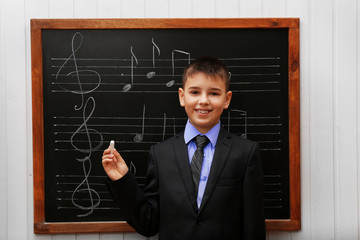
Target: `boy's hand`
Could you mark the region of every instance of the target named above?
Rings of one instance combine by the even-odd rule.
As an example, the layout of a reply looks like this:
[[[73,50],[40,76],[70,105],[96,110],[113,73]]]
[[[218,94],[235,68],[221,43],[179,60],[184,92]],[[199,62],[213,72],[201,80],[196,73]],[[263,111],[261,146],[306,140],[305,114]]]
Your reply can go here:
[[[102,164],[105,171],[110,179],[114,181],[119,179],[123,177],[128,171],[128,168],[124,160],[118,152],[117,152],[115,148],[112,155],[111,151],[110,147],[104,151],[102,159]]]

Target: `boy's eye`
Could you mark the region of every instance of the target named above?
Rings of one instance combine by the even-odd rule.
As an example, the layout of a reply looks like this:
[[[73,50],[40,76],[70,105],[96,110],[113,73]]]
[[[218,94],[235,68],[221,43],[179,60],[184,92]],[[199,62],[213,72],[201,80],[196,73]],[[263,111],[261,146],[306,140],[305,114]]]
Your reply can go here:
[[[196,91],[191,91],[190,93],[194,95],[198,94],[200,92]]]
[[[215,96],[220,94],[217,92],[211,92],[210,95],[214,95]]]

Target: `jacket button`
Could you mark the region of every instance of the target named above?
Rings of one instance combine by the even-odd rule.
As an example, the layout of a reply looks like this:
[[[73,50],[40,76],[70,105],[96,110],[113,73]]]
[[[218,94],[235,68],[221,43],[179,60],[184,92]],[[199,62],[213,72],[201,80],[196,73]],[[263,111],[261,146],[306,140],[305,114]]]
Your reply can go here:
[[[204,221],[202,220],[198,220],[197,223],[197,225],[202,225]]]

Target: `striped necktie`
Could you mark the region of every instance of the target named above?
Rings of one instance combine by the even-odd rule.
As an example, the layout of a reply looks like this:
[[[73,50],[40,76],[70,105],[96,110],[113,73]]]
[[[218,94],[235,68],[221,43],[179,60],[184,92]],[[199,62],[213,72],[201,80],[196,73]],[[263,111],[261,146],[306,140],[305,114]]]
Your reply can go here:
[[[200,176],[204,155],[203,151],[205,146],[208,144],[209,140],[205,135],[197,135],[195,138],[195,140],[197,148],[192,158],[191,165],[192,176],[196,194],[197,196],[199,183],[200,179]]]

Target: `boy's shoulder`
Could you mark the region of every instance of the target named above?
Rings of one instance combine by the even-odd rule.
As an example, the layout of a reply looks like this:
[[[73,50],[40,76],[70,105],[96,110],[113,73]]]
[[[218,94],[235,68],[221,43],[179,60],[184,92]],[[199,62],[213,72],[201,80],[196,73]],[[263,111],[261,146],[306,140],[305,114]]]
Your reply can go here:
[[[225,133],[223,134],[225,135],[224,138],[226,138],[234,144],[239,147],[247,147],[252,148],[255,146],[253,145],[258,145],[258,143],[252,140],[248,139],[247,139],[245,135],[241,135],[235,134],[231,132],[226,131],[228,130],[223,129]],[[219,136],[220,138],[220,135]]]
[[[179,141],[183,141],[184,143],[184,131],[180,131],[182,132],[177,133],[170,137],[160,142],[155,144],[154,146],[160,147],[164,146],[165,147],[170,145],[168,144],[178,143]]]

